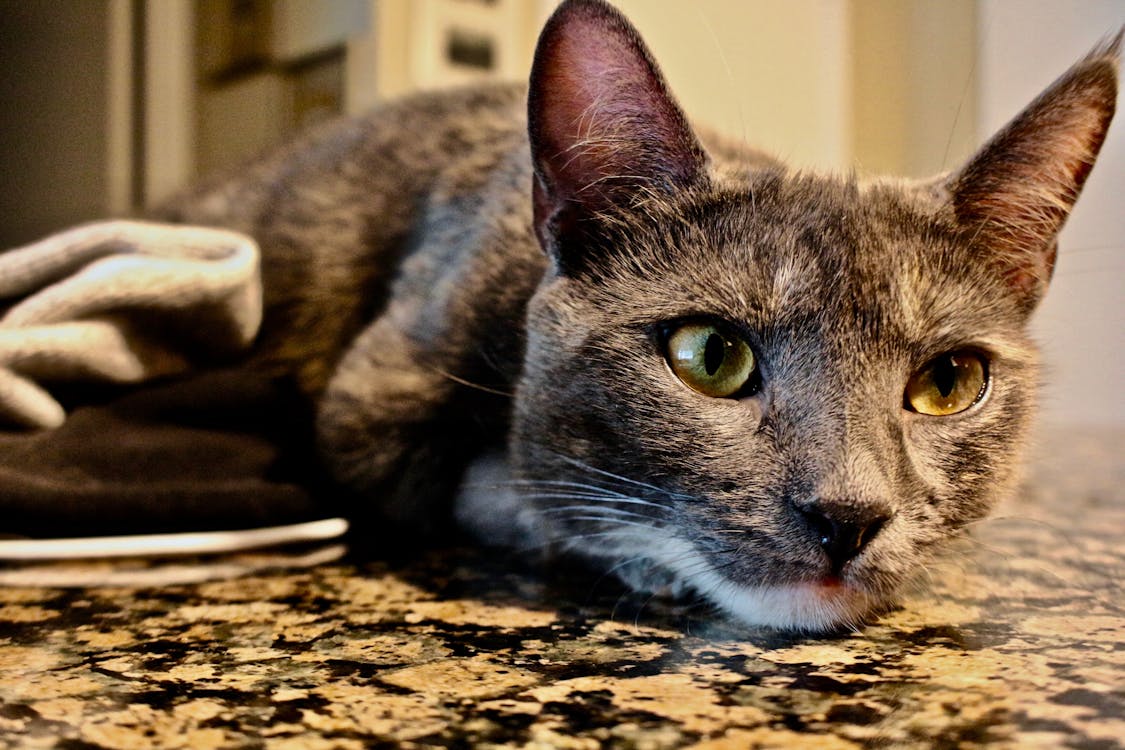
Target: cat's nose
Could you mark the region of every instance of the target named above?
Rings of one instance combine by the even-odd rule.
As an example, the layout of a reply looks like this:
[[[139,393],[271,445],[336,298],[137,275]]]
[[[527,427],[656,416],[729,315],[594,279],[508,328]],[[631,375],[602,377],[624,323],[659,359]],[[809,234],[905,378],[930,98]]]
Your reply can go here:
[[[798,509],[799,514],[828,556],[835,573],[839,572],[847,562],[860,553],[864,548],[879,532],[890,517],[889,511],[877,505],[864,505],[843,501],[827,501],[821,500],[808,507]]]

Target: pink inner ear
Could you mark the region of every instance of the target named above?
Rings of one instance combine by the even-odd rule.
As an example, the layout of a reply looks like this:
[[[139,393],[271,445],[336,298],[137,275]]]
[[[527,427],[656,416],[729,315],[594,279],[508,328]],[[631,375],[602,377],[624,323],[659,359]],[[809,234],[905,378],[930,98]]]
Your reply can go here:
[[[1062,113],[1050,113],[1006,134],[987,155],[966,172],[955,202],[958,220],[987,245],[1001,263],[1009,286],[1022,295],[1045,287],[1050,278],[1057,250],[1056,236],[1068,216],[1089,173],[1101,142],[1092,130],[1074,127],[1076,122],[1096,120],[1096,113],[1087,110]]]
[[[600,35],[585,33],[569,35],[560,40],[552,56],[558,61],[544,73],[543,87],[550,93],[543,112],[544,157],[552,167],[553,177],[573,185],[571,192],[579,192],[583,187],[615,174],[614,165],[615,151],[612,145],[613,122],[621,119],[628,111],[619,100],[618,93],[628,74],[606,56],[606,45],[594,42]]]
[[[952,185],[954,212],[968,239],[997,260],[1010,287],[1019,293],[1035,296],[1044,289],[1051,276],[1057,248],[1056,237],[1078,197],[1103,142],[1114,108],[1116,89],[1115,66],[1103,57],[1081,62],[1049,88],[978,153]]]
[[[1001,224],[1014,240],[1039,238],[1042,242],[1051,239],[1040,235],[1043,229],[1061,223],[1069,212],[1092,166],[1104,135],[1104,123],[1099,124],[1103,114],[1090,107],[1073,106],[1037,114],[1003,134],[965,173],[958,191],[958,213],[968,220],[992,220]]]
[[[699,174],[703,153],[637,34],[615,10],[599,3],[576,3],[563,6],[547,26],[541,39],[533,72],[529,115],[533,148],[539,170],[555,199],[575,200],[596,211],[638,186],[685,185]]]

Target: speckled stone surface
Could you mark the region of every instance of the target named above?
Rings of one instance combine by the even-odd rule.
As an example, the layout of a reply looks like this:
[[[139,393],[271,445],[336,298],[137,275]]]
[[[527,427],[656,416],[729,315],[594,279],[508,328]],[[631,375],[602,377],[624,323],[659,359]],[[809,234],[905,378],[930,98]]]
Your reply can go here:
[[[304,568],[261,570],[237,578],[157,588],[0,588],[0,747],[116,748],[611,747],[632,748],[1123,747],[1125,735],[1125,479],[1121,433],[1058,434],[1034,465],[1027,491],[984,524],[892,612],[861,631],[828,638],[796,638],[736,627],[703,610],[623,595],[611,582],[536,573],[491,552],[445,549],[408,563],[326,563]],[[272,558],[261,552],[222,563],[268,566]]]

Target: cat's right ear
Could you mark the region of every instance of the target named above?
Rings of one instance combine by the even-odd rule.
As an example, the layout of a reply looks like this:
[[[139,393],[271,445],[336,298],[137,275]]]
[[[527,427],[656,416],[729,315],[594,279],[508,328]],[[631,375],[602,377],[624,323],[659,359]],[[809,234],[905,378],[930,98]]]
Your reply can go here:
[[[583,265],[583,234],[600,215],[635,206],[650,197],[680,190],[704,178],[707,157],[666,85],[659,70],[634,27],[617,10],[601,0],[565,0],[548,21],[540,37],[531,74],[528,107],[529,133],[534,167],[534,226],[540,242],[562,272]]]
[[[1092,51],[1047,89],[988,142],[947,185],[955,218],[970,250],[997,269],[1028,312],[1035,307],[1045,290],[1053,269],[1057,248],[1056,237],[1075,203],[1103,143],[1115,109],[1117,89],[1117,68],[1123,32],[1119,32],[1114,39]]]

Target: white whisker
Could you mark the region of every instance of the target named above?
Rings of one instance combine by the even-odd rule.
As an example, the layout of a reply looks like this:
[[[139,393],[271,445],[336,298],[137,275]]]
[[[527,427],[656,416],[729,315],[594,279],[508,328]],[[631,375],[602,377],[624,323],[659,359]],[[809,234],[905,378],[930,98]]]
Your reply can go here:
[[[508,481],[466,485],[486,489],[497,489],[527,487],[548,489],[549,488],[562,488],[566,487],[607,495],[623,497],[627,496],[614,490],[596,485],[572,481],[552,480],[513,479]]]
[[[520,497],[527,499],[590,500],[605,503],[607,507],[617,503],[628,505],[634,505],[655,508],[661,510],[669,510],[670,507],[662,504],[647,501],[636,498],[622,497],[614,497],[606,498],[591,494],[547,493],[520,494]]]
[[[623,516],[648,520],[655,521],[652,517],[644,514],[617,508],[613,508],[591,505],[574,505],[570,506],[556,506],[540,511],[545,514],[566,514],[578,512],[588,512],[594,514],[607,514],[611,516]],[[568,515],[567,518],[572,519],[581,519],[581,516],[572,516]]]
[[[607,477],[616,481],[638,486],[653,491],[657,492],[668,497],[683,499],[691,499],[690,497],[682,494],[669,491],[654,485],[626,477],[592,466],[581,461],[558,453],[554,453],[558,458],[574,466],[583,470]]]
[[[647,529],[648,530],[659,528],[650,523],[641,523],[613,517],[606,517],[592,514],[590,515],[582,515],[568,516],[568,520],[583,520],[607,522],[622,526],[629,526]]]

